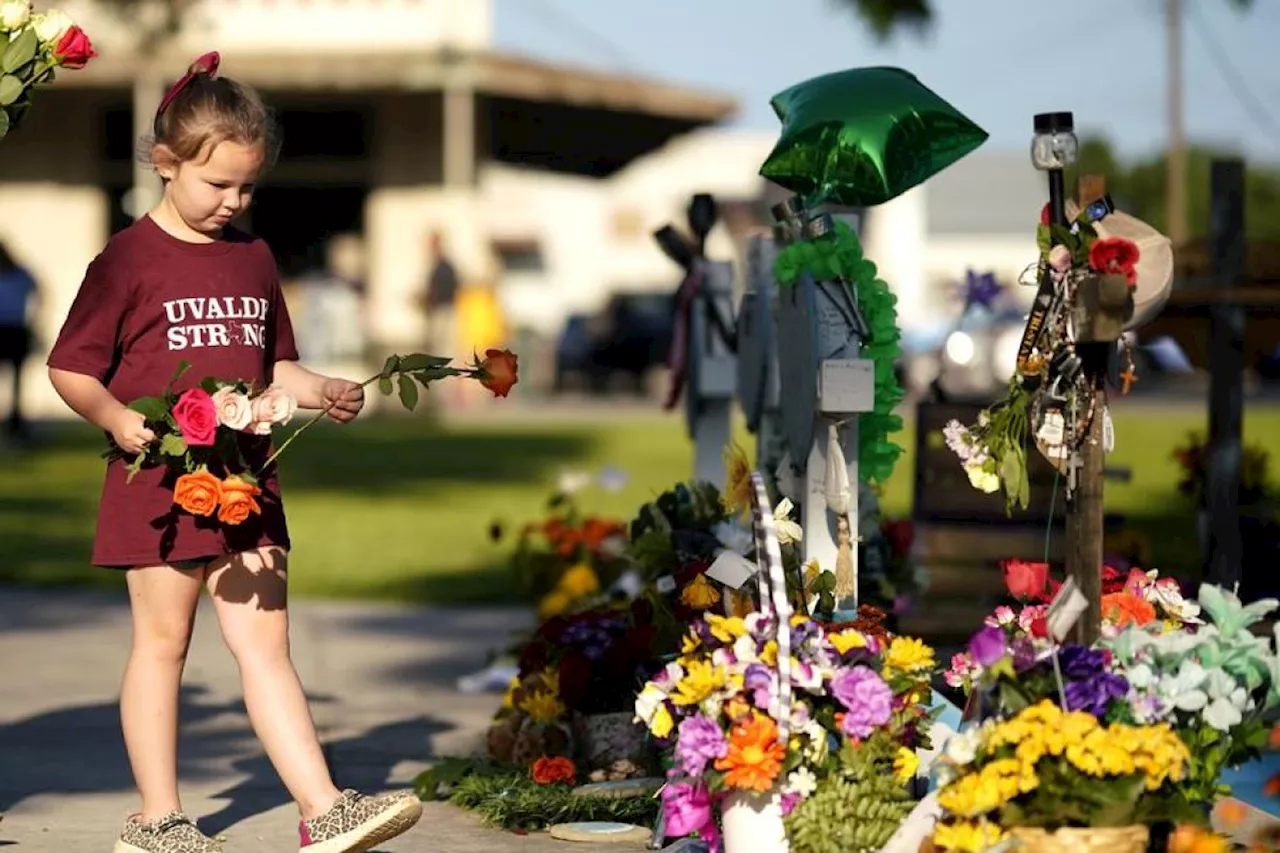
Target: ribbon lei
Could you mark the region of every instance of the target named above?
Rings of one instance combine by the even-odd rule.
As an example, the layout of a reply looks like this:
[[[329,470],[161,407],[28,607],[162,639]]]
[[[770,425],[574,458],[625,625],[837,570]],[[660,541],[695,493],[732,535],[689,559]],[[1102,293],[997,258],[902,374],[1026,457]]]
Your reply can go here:
[[[687,379],[693,321],[692,314],[694,306],[703,286],[702,272],[696,269],[688,274],[676,294],[676,312],[671,349],[668,358],[668,366],[671,372],[671,382],[666,400],[663,405],[664,410],[670,410],[677,405],[682,395]]]

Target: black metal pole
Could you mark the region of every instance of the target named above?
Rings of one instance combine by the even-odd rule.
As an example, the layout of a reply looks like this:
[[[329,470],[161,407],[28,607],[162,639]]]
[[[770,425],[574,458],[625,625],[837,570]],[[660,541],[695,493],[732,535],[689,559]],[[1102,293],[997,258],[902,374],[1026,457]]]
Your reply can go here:
[[[1242,547],[1239,508],[1239,492],[1243,445],[1243,399],[1244,345],[1246,318],[1245,308],[1239,304],[1217,303],[1211,306],[1209,418],[1209,460],[1207,499],[1210,527],[1205,558],[1208,582],[1231,589],[1242,581]],[[1243,275],[1246,255],[1244,207],[1245,164],[1239,159],[1214,160],[1211,167],[1211,247],[1215,285],[1227,291],[1235,288]]]

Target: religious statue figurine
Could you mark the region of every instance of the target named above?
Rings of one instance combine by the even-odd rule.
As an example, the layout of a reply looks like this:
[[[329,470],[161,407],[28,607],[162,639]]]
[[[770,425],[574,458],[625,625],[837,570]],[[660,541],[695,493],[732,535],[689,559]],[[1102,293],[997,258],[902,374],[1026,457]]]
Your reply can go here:
[[[835,597],[838,603],[852,597],[856,594],[852,547],[852,537],[847,515],[842,513],[837,516],[837,554],[835,566]]]

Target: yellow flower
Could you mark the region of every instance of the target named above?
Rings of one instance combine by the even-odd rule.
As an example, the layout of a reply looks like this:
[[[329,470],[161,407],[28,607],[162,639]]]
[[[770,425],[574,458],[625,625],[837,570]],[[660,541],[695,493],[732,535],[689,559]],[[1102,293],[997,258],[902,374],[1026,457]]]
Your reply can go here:
[[[934,651],[917,638],[911,637],[895,637],[891,642],[885,655],[884,664],[885,674],[917,672],[933,668],[935,664]]]
[[[723,643],[731,645],[739,638],[746,634],[746,628],[744,619],[740,617],[725,617],[714,614],[707,614],[706,620],[713,637]]]
[[[517,689],[520,685],[520,680],[518,676],[513,678],[506,689],[502,702],[503,709],[512,709],[514,706],[514,696]]]
[[[572,606],[573,600],[571,596],[561,590],[557,589],[543,597],[538,606],[538,615],[541,620],[546,620],[564,613]]]
[[[893,764],[895,777],[898,782],[905,784],[915,777],[919,767],[919,759],[915,751],[904,746],[900,746],[894,758]]]
[[[719,603],[721,597],[719,592],[704,575],[698,575],[684,587],[681,593],[681,601],[687,606],[695,609],[704,610],[709,609]]]
[[[537,723],[547,723],[559,719],[565,712],[565,707],[555,695],[542,691],[535,691],[524,697],[519,706],[520,710],[527,714]]]
[[[936,846],[953,853],[980,853],[997,844],[1003,837],[1003,833],[998,826],[985,820],[975,821],[966,821],[962,820],[949,823],[939,823],[935,828],[933,839]]]
[[[747,592],[730,589],[726,590],[729,596],[731,616],[742,618],[755,611],[756,605],[752,596]]]
[[[660,705],[656,710],[649,724],[649,729],[654,736],[660,738],[665,738],[670,735],[674,727],[674,720],[665,705]]]
[[[725,487],[721,496],[722,505],[730,512],[739,514],[749,510],[751,503],[751,468],[745,452],[735,443],[730,443],[721,454],[726,473]]]
[[[573,599],[581,598],[598,592],[600,588],[599,579],[593,567],[586,563],[580,563],[568,569],[562,574],[558,584],[558,590],[566,594]]]
[[[695,634],[691,633],[684,636],[682,640],[681,653],[686,656],[693,655],[700,647],[701,643],[700,638]]]
[[[854,649],[865,648],[867,644],[865,636],[854,629],[848,629],[829,635],[828,639],[839,654],[843,655]]]
[[[671,700],[678,705],[696,705],[708,698],[725,684],[726,674],[724,670],[705,661],[692,660],[688,664],[685,675],[677,684]]]
[[[776,640],[771,639],[765,644],[760,653],[760,662],[769,667],[776,668],[777,664],[778,645]]]

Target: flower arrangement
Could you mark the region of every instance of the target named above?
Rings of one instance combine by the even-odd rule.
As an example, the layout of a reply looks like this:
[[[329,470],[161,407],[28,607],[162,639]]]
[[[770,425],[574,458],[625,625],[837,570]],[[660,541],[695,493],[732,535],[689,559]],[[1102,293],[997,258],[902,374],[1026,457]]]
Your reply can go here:
[[[1184,443],[1175,448],[1172,455],[1179,465],[1180,475],[1178,490],[1192,500],[1197,507],[1205,507],[1207,499],[1209,456],[1209,447],[1203,432],[1195,431],[1189,433]],[[1255,506],[1266,498],[1270,489],[1269,470],[1270,459],[1268,451],[1258,443],[1245,445],[1240,466],[1240,478],[1238,502],[1241,506]]]
[[[1148,823],[1174,814],[1166,792],[1168,783],[1185,779],[1190,758],[1187,747],[1168,724],[1132,725],[1121,722],[1105,723],[1091,712],[1066,710],[1047,699],[1023,709],[1005,721],[991,721],[951,739],[938,763],[940,788],[938,801],[945,815],[935,828],[934,846],[958,853],[979,853],[997,844],[1011,830],[1015,835],[1026,829],[1056,830],[1061,827],[1124,827]]]
[[[1100,647],[1113,657],[1112,669],[1128,682],[1125,715],[1139,723],[1168,723],[1192,751],[1189,772],[1182,790],[1189,802],[1208,802],[1231,791],[1219,782],[1224,769],[1257,757],[1267,741],[1267,717],[1280,703],[1280,661],[1270,638],[1256,636],[1248,629],[1280,606],[1280,602],[1270,599],[1243,606],[1235,595],[1212,585],[1201,585],[1197,598],[1207,620],[1195,633],[1186,631],[1164,632],[1150,626],[1131,625],[1118,635],[1100,640]]]
[[[1014,606],[1002,605],[984,620],[984,626],[967,649],[953,655],[944,677],[947,684],[968,694],[981,682],[992,663],[1002,660],[1006,651],[1013,655],[1012,660],[1029,665],[1054,646],[1047,624],[1048,603],[1060,588],[1061,582],[1053,578],[1048,563],[1006,559],[1001,564],[1007,591],[1016,602]],[[1170,578],[1160,578],[1156,570],[1145,572],[1133,568],[1125,575],[1112,567],[1103,566],[1102,630],[1103,636],[1115,636],[1131,624],[1169,633],[1179,632],[1201,624],[1200,605],[1183,597],[1176,581]]]
[[[29,0],[0,0],[0,123],[0,140],[19,126],[29,111],[33,88],[53,81],[57,69],[81,70],[96,54],[89,37],[66,13],[56,9],[34,12]]]
[[[934,652],[918,640],[900,637],[887,641],[846,627],[835,631],[805,616],[796,615],[790,622],[792,699],[785,738],[774,715],[779,693],[777,629],[758,611],[743,618],[707,614],[693,623],[683,641],[682,653],[645,685],[635,700],[636,715],[666,751],[673,765],[662,799],[669,836],[696,835],[712,843],[719,837],[713,809],[730,793],[777,794],[790,821],[793,850],[810,852],[821,834],[809,828],[829,814],[834,801],[858,794],[865,814],[841,828],[858,844],[841,849],[878,848],[912,807],[905,787],[918,770],[915,748],[924,745]],[[897,808],[874,808],[859,783],[873,775],[892,778]],[[817,796],[822,807],[805,808],[804,802]]]
[[[548,500],[546,517],[539,523],[526,524],[519,533],[509,561],[517,586],[526,598],[536,603],[539,618],[546,620],[564,613],[581,603],[589,601],[617,581],[626,566],[627,531],[624,524],[612,519],[583,514],[572,494],[558,489]],[[495,539],[501,539],[501,526],[494,524]]]
[[[253,450],[266,451],[273,429],[290,421],[297,409],[297,401],[279,386],[258,389],[242,381],[207,377],[180,394],[174,387],[191,367],[183,360],[161,395],[143,397],[130,401],[127,407],[141,414],[157,438],[127,465],[129,482],[143,467],[166,467],[175,474],[174,504],[192,515],[216,518],[221,524],[236,525],[262,510],[255,499],[260,493],[258,479],[298,436],[330,412],[336,403],[324,409],[298,429],[259,466],[247,461]],[[418,403],[417,382],[425,388],[432,382],[452,375],[474,379],[497,396],[505,397],[517,381],[517,357],[509,351],[489,350],[470,367],[451,367],[448,359],[422,354],[388,357],[382,371],[361,383],[361,388],[375,383],[387,396],[397,391],[402,404],[411,411]],[[112,441],[102,455],[108,459],[125,459],[129,456]]]
[[[1074,350],[1078,335],[1085,340],[1084,330],[1074,329],[1068,321],[1082,285],[1088,280],[1118,278],[1128,287],[1130,309],[1140,251],[1135,242],[1119,237],[1100,238],[1092,223],[1097,213],[1084,203],[1075,219],[1066,225],[1052,223],[1048,204],[1044,207],[1036,234],[1040,257],[1035,269],[1041,281],[1054,285],[1030,318],[1040,330],[1038,345],[1019,356],[1004,397],[979,413],[976,424],[966,426],[954,420],[943,429],[948,447],[955,452],[974,487],[989,494],[1004,489],[1008,514],[1015,505],[1025,509],[1029,501],[1027,441],[1033,437],[1050,460],[1063,461],[1083,441],[1093,418],[1102,416],[1093,403],[1093,385],[1086,381],[1082,363]],[[1068,423],[1065,414],[1074,410],[1084,417]],[[1130,356],[1129,375],[1131,382],[1133,365]]]

